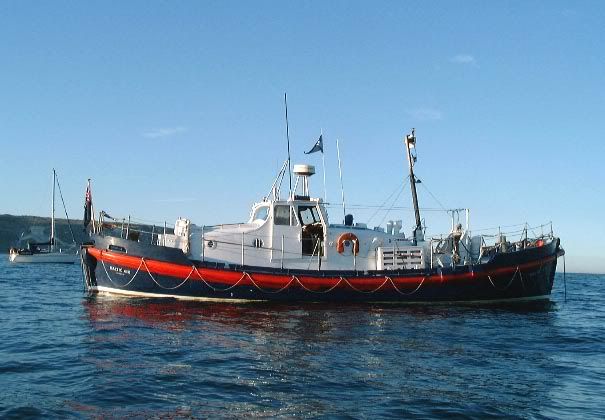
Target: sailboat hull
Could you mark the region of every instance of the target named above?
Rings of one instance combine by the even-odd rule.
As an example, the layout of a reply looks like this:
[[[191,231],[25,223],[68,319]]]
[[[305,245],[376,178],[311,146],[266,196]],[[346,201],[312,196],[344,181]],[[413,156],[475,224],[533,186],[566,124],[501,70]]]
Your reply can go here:
[[[542,246],[514,252],[498,254],[487,263],[476,265],[418,270],[380,271],[361,272],[353,271],[286,270],[257,267],[213,265],[189,260],[178,250],[139,243],[111,237],[111,243],[119,246],[105,247],[108,238],[98,237],[95,245],[82,249],[82,265],[87,286],[91,292],[99,292],[148,297],[169,297],[183,299],[245,301],[283,301],[385,302],[509,302],[547,300],[551,294],[558,255],[564,255],[557,238]]]
[[[10,253],[9,258],[10,262],[15,263],[25,263],[29,264],[34,263],[59,264],[74,264],[79,261],[79,256],[74,253],[56,253],[42,253],[30,254]]]
[[[42,243],[28,243],[27,248],[20,249],[12,248],[9,251],[9,262],[16,263],[30,264],[35,263],[58,264],[75,264],[79,259],[79,255],[74,251],[73,253],[55,252],[55,187],[58,183],[56,172],[53,168],[52,198],[51,203],[51,216],[50,237],[48,242]],[[76,242],[72,231],[72,236],[75,245]],[[66,220],[69,222],[69,218]]]

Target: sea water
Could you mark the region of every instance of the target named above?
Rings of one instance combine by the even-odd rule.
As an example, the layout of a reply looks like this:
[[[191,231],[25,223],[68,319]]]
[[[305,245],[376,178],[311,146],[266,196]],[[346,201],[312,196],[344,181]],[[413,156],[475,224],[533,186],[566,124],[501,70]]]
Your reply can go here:
[[[273,417],[429,418],[440,417],[605,418],[605,276],[576,274],[566,275],[567,297],[565,301],[562,274],[557,274],[551,304],[519,307],[497,307],[452,305],[232,304],[88,296],[83,289],[80,266],[13,265],[3,260],[0,264],[0,418],[128,417],[159,418]]]

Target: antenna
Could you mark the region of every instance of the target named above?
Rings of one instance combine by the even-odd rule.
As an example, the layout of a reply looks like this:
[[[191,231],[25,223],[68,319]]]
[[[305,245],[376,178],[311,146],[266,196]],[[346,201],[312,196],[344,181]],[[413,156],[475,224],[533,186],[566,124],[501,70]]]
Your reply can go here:
[[[324,196],[324,202],[327,202],[326,178],[325,163],[325,146],[324,148],[322,144],[323,149],[321,155],[322,153],[322,166],[323,176]],[[323,143],[323,129],[321,129],[320,136],[322,139],[322,143]]]
[[[341,192],[343,211],[343,224],[345,224],[346,214],[345,200],[344,193],[344,189],[342,177],[342,171],[340,153],[339,147],[339,143],[338,138],[336,141],[337,151],[339,170],[340,181],[341,187]]]
[[[288,114],[287,97],[287,93],[284,93],[285,113],[286,126],[287,142],[288,163],[289,179],[289,198],[293,197],[292,196],[292,172],[291,168],[290,147],[289,131]]]

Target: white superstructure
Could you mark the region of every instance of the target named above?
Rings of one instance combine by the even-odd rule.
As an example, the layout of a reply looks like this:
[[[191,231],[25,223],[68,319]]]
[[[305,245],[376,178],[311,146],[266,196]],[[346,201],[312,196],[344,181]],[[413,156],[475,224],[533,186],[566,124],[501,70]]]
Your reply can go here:
[[[284,162],[267,195],[252,206],[249,219],[245,223],[199,226],[182,217],[178,219],[171,234],[165,225],[162,234],[152,227],[150,244],[179,249],[191,260],[214,264],[218,267],[256,267],[279,270],[355,271],[360,272],[419,270],[479,264],[487,261],[497,252],[505,251],[510,247],[520,251],[533,244],[527,238],[528,226],[516,233],[522,235],[518,241],[511,243],[498,231],[498,236],[487,234],[471,236],[469,228],[469,209],[456,209],[448,210],[452,217],[452,226],[449,234],[425,238],[426,229],[422,222],[415,185],[420,182],[414,175],[416,137],[413,129],[404,139],[410,175],[409,179],[415,214],[415,224],[409,237],[402,232],[402,220],[388,221],[385,227],[378,226],[370,227],[363,223],[355,222],[352,215],[345,214],[342,223],[330,223],[326,202],[310,195],[310,178],[316,173],[313,165],[294,165],[292,172],[296,178],[286,199],[280,196],[280,189],[289,168],[289,161]],[[462,211],[466,220],[465,226],[458,222]],[[539,238],[553,238],[551,225],[550,234]],[[125,232],[123,220],[120,236]]]
[[[177,220],[175,234],[159,235],[158,244],[183,249],[190,259],[221,264],[253,266],[280,269],[352,270],[362,271],[375,270],[423,269],[430,259],[430,242],[413,240],[401,232],[402,221],[390,222],[387,230],[379,227],[369,228],[363,223],[354,223],[352,215],[346,215],[344,223],[330,223],[323,199],[310,197],[309,179],[315,172],[313,165],[295,165],[293,170],[296,180],[293,191],[289,198],[284,200],[279,197],[279,179],[283,176],[285,164],[272,187],[271,194],[252,206],[250,218],[246,223],[199,227],[181,219]]]

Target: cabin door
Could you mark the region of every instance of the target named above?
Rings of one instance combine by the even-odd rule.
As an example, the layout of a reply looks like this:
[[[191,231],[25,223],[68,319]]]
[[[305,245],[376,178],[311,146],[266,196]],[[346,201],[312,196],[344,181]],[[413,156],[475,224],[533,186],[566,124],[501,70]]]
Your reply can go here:
[[[272,244],[272,249],[273,261],[279,261],[283,254],[283,259],[301,258],[301,252],[300,233],[301,229],[292,206],[283,204],[276,204],[273,209]]]
[[[325,230],[317,206],[310,206],[298,205],[298,212],[299,218],[302,224],[302,232],[301,236],[302,248],[302,255],[323,256],[324,243],[324,236]]]

